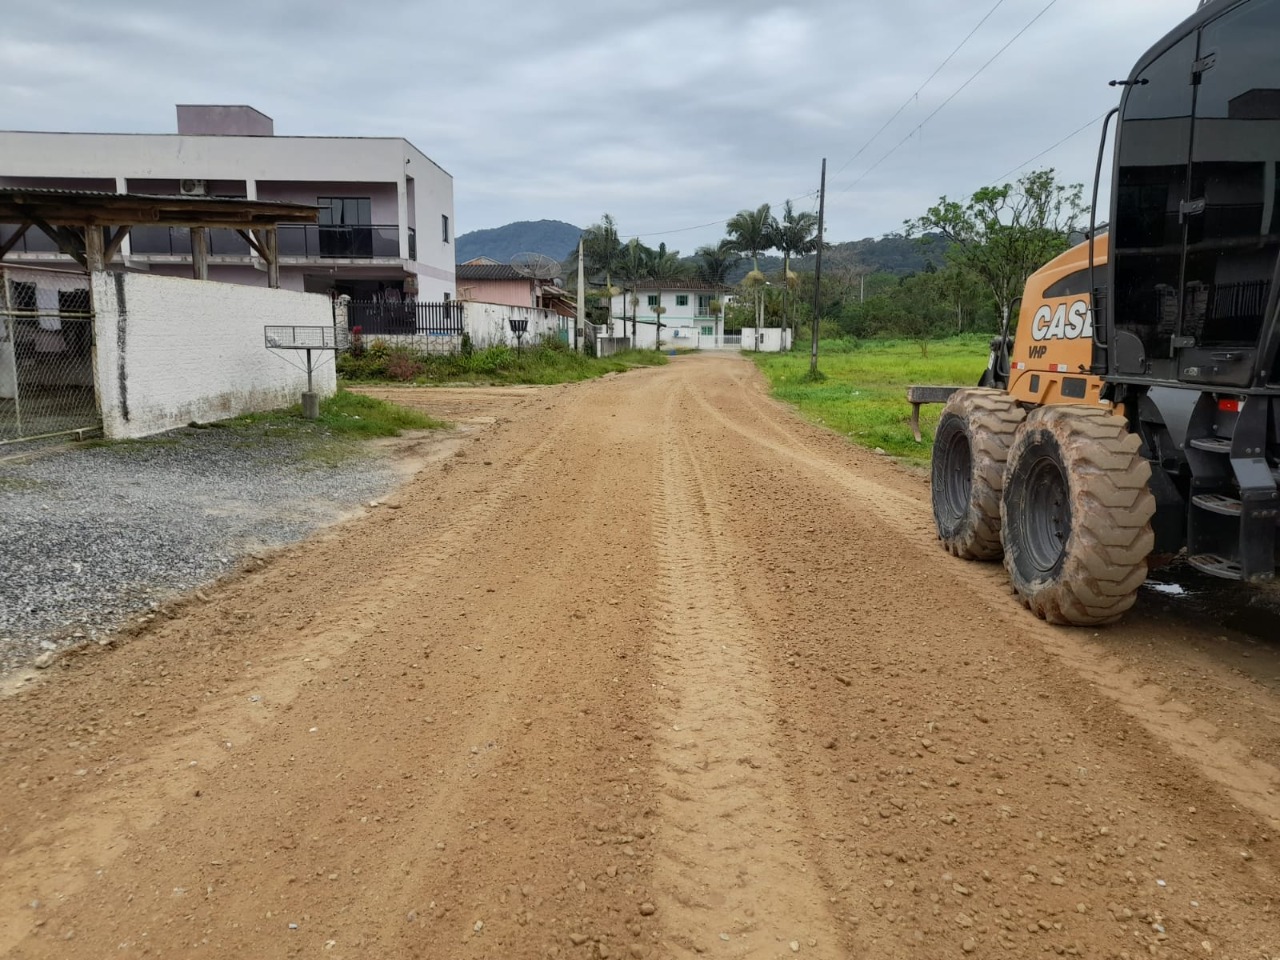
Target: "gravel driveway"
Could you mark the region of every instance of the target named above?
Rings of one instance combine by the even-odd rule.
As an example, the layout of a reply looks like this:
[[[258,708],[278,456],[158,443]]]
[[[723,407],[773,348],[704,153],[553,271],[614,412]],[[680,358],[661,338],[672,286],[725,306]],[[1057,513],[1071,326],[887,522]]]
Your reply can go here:
[[[398,479],[389,459],[365,447],[339,443],[311,425],[281,427],[258,424],[227,429],[181,429],[141,441],[36,449],[21,457],[0,447],[0,669],[7,671],[46,649],[103,635],[130,613],[147,609],[169,595],[195,588],[231,570],[249,553],[299,540],[394,486]]]

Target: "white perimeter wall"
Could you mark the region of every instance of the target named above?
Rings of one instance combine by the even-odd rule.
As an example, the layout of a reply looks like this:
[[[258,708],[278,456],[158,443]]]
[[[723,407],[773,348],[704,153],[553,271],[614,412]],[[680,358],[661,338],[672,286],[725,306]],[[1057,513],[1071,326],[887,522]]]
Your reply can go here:
[[[92,278],[96,331],[96,373],[105,436],[112,438],[141,437],[196,421],[203,422],[295,404],[306,387],[306,373],[285,361],[284,356],[302,365],[305,354],[298,352],[277,353],[264,347],[263,326],[269,324],[332,326],[332,312],[327,296],[144,274],[96,273]],[[336,376],[330,352],[326,351],[315,379],[315,390],[324,397],[336,392]]]
[[[464,301],[464,327],[476,347],[485,347],[498,344],[517,345],[517,340],[510,328],[509,320],[513,318],[528,320],[528,328],[523,341],[525,345],[532,345],[545,338],[558,336],[559,330],[572,324],[571,320],[562,317],[553,310],[469,301]]]
[[[791,333],[789,329],[779,328],[761,328],[758,349],[756,341],[756,329],[751,327],[744,327],[741,331],[741,349],[745,351],[780,352],[790,349],[791,343]]]

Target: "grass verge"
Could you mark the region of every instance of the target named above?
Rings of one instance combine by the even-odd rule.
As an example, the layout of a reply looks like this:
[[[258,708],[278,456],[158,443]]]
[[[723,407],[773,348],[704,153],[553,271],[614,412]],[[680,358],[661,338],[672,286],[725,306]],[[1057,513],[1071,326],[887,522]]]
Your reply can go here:
[[[808,380],[808,351],[783,354],[749,354],[767,376],[775,396],[796,406],[806,418],[843,434],[864,447],[879,448],[896,457],[922,464],[930,460],[932,434],[941,410],[940,404],[921,407],[922,444],[916,444],[910,430],[910,407],[905,398],[905,388],[912,384],[975,385],[986,365],[989,336],[975,335],[928,342],[925,356],[916,340],[822,341],[819,351],[819,369],[826,379],[816,382]]]
[[[334,395],[321,401],[319,418],[313,422],[303,419],[300,405],[277,410],[246,414],[210,425],[219,428],[290,426],[308,426],[315,430],[323,430],[335,438],[360,439],[397,436],[405,429],[438,429],[448,425],[419,412],[389,402],[339,389]]]
[[[470,352],[444,356],[419,353],[407,347],[391,346],[374,339],[359,357],[344,353],[338,357],[337,369],[343,382],[368,384],[394,382],[410,384],[471,383],[545,385],[580,381],[637,367],[666,364],[668,357],[654,350],[628,350],[606,358],[588,357],[557,344],[530,346],[519,352],[507,346],[496,346]]]

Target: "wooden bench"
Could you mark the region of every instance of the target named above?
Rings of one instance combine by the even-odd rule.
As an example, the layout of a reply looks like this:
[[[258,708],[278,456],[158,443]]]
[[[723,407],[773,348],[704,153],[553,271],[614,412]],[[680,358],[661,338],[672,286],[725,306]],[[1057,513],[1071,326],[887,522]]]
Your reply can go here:
[[[920,405],[934,403],[946,403],[954,392],[964,388],[956,386],[911,385],[907,389],[907,400],[912,405],[911,426],[915,441],[920,444],[922,440],[919,424]]]

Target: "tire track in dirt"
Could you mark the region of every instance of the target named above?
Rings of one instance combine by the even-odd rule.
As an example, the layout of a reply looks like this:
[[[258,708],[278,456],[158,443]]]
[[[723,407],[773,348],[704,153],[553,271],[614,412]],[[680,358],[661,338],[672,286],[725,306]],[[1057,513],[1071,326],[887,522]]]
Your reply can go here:
[[[733,582],[723,574],[717,546],[722,537],[694,452],[673,424],[674,395],[669,395],[664,413],[664,443],[654,531],[660,569],[654,662],[664,708],[657,740],[664,826],[654,876],[667,943],[677,956],[776,957],[802,945],[808,957],[847,957],[826,908],[827,894],[805,855],[781,760],[774,749],[771,707],[755,646],[754,626],[742,612]]]
[[[173,801],[199,793],[199,786],[237,756],[260,732],[279,721],[280,712],[289,710],[302,688],[343,658],[354,645],[386,633],[387,596],[409,596],[432,569],[444,566],[481,540],[484,527],[504,509],[562,440],[569,423],[564,417],[530,444],[521,444],[501,470],[486,475],[483,485],[463,509],[434,514],[431,526],[416,525],[414,562],[387,568],[378,577],[346,585],[347,603],[335,610],[319,611],[305,623],[305,654],[292,644],[265,651],[250,673],[222,691],[217,700],[193,706],[194,715],[146,753],[111,765],[110,779],[120,785],[100,791],[92,799],[92,808],[67,811],[56,825],[27,832],[19,845],[7,851],[6,872],[13,881],[48,869],[43,861],[51,844],[60,847],[67,869],[57,882],[64,897],[83,890],[88,871],[74,866],[92,863],[101,871],[130,846],[126,837],[156,827]],[[383,501],[395,506],[365,520],[372,525],[393,526],[406,523],[404,505],[420,508],[426,481],[421,478]],[[35,915],[14,914],[0,920],[0,951],[8,950],[30,932]],[[253,626],[246,612],[234,610],[240,603],[225,594],[214,598],[207,611]],[[441,468],[448,473],[462,468],[455,464],[473,459],[463,449]],[[240,595],[263,578],[255,572],[230,589]],[[307,549],[303,545],[282,552],[279,559],[289,562]],[[112,812],[128,808],[128,817]]]
[[[1196,764],[1208,777],[1227,789],[1236,801],[1269,819],[1274,827],[1280,828],[1280,767],[1251,755],[1249,748],[1211,722],[1197,716],[1195,708],[1172,697],[1095,644],[1079,629],[1053,627],[1021,611],[1011,594],[1004,568],[990,564],[954,562],[947,565],[947,572],[1000,616],[1017,615],[1019,628],[1102,690],[1146,729],[1163,740],[1178,755]],[[733,403],[717,404],[701,382],[690,386],[693,398],[715,421],[753,444],[787,460],[831,487],[845,491],[923,552],[935,552],[938,543],[927,500],[887,486],[854,471],[804,440],[804,434],[819,430],[788,409],[762,397],[753,381],[733,378]],[[848,457],[866,457],[850,448]],[[783,429],[781,423],[787,421],[792,429]],[[749,411],[749,422],[740,416]]]

